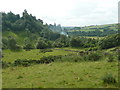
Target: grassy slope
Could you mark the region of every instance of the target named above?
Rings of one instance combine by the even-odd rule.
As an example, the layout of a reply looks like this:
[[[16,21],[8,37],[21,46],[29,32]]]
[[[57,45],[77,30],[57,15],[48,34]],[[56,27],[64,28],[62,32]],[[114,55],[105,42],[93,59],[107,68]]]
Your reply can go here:
[[[24,43],[25,38],[29,37],[27,36],[29,35],[25,32],[21,32],[15,33],[11,31],[5,31],[2,33],[2,37],[7,39],[8,38],[10,37],[8,36],[14,37],[19,45],[23,45]],[[30,39],[31,43],[35,43],[35,40],[31,40]],[[31,35],[29,36],[35,35],[31,33]],[[37,34],[36,37],[38,37]],[[31,36],[31,38],[32,38],[32,37]]]
[[[56,62],[48,64],[44,64],[36,65],[28,67],[12,67],[5,69],[3,69],[3,88],[34,88],[32,87],[37,88],[100,88],[104,87],[105,88],[116,87],[116,85],[111,85],[103,84],[102,79],[103,76],[107,73],[112,73],[116,78],[117,80],[118,74],[118,66],[117,68],[118,63],[117,62],[109,63],[105,61],[98,61],[96,62],[89,62],[69,63],[71,62],[58,63]]]

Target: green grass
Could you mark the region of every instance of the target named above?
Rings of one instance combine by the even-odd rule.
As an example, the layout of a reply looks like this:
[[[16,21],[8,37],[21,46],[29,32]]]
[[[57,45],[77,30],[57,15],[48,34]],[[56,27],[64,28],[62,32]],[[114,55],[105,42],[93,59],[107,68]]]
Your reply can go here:
[[[1,59],[4,61],[9,62],[13,62],[18,59],[31,59],[35,60],[33,59],[37,60],[38,58],[38,60],[43,56],[47,56],[54,55],[52,56],[57,55],[65,55],[73,53],[74,53],[76,52],[72,52],[61,50],[53,50],[53,52],[51,52],[41,53],[39,49],[33,49],[35,50],[27,51],[23,50],[18,52],[13,52],[9,50],[3,50],[3,55],[5,56]]]
[[[56,49],[60,50],[58,49],[69,50],[80,51],[84,51],[86,49],[82,48],[78,48],[74,47],[76,48],[72,47],[65,47],[61,48],[54,48]]]
[[[112,73],[112,74],[118,82],[118,63],[116,59],[114,62],[108,62],[106,58],[102,58],[101,60],[97,61],[84,61],[84,60],[80,62],[70,62],[69,60],[70,58],[67,59],[66,62],[54,62],[47,64],[39,64],[28,66],[29,67],[17,66],[13,67],[11,66],[2,70],[2,78],[3,82],[2,84],[3,88],[115,88],[119,85],[115,84],[104,84],[102,78],[107,74]],[[65,55],[73,53],[76,53],[74,52],[67,51],[61,50],[53,50],[53,52],[40,53],[38,49],[36,49],[29,51],[25,51],[23,50],[19,52],[13,52],[9,50],[4,50],[3,53],[4,56],[3,61],[12,62],[17,59],[39,59],[43,56],[56,55]],[[69,47],[70,48],[60,48],[62,49],[71,50],[84,51],[84,49],[73,48]],[[109,51],[113,49],[111,49],[103,51],[111,52]]]
[[[10,67],[6,69],[3,69],[3,84],[2,82],[3,88],[111,88],[118,87],[115,85],[111,85],[113,84],[107,85],[109,84],[103,84],[102,77],[107,73],[112,73],[118,81],[118,66],[117,68],[118,63],[117,62],[109,63],[105,61],[99,61],[95,62],[84,62],[74,63],[66,62],[62,63],[53,62],[55,63],[45,64],[35,65],[28,67]]]
[[[5,31],[2,33],[2,37],[8,39],[10,37],[8,36],[14,37],[19,45],[23,46],[24,45],[24,41],[26,37],[27,39],[28,35],[27,32],[23,31],[14,33],[15,32],[9,31]],[[35,43],[36,41],[33,36],[40,37],[38,35],[30,33],[32,34],[30,36],[29,34],[30,37],[29,36],[31,42],[31,43]]]

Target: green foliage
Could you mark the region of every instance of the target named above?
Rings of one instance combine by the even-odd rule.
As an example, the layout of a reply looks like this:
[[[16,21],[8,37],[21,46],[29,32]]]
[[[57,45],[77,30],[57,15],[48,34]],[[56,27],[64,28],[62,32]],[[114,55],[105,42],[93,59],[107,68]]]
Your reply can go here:
[[[34,46],[30,43],[26,44],[23,48],[26,50],[29,50],[34,49]]]
[[[15,38],[10,37],[8,41],[8,46],[10,50],[17,51],[19,51],[23,48],[19,45],[17,45],[17,43],[15,39]]]
[[[120,62],[120,55],[118,55],[118,59]]]
[[[4,38],[2,38],[2,49],[8,49],[8,39]]]
[[[83,43],[81,39],[79,38],[72,38],[70,42],[70,46],[73,47],[83,47]]]
[[[115,56],[111,55],[109,56],[108,57],[108,62],[113,62],[114,61],[114,57]]]
[[[3,61],[0,60],[1,64],[2,62],[2,67],[3,69],[9,67],[11,63],[10,63]]]
[[[100,49],[97,47],[91,47],[86,49],[89,51],[96,51]]]
[[[120,41],[120,34],[114,34],[116,35],[109,36],[101,40],[101,42],[99,44],[102,49],[108,49],[113,47],[120,46],[119,39]]]
[[[70,35],[75,36],[85,36],[96,37],[94,36],[98,37],[109,36],[107,35],[117,34],[118,32],[118,24],[112,24],[108,25],[99,25],[91,26],[87,26],[80,28],[82,27],[77,28],[73,27],[75,28],[70,27],[72,28],[65,28],[68,30],[66,30],[68,34],[68,35],[72,36]]]
[[[43,63],[47,64],[53,62],[58,59],[61,59],[62,56],[60,55],[58,56],[50,56],[46,57],[44,56],[40,59],[41,61],[41,63]]]
[[[68,47],[69,45],[69,41],[70,41],[68,37],[64,35],[61,35],[60,38],[59,38],[53,42],[53,47],[61,48],[62,47]]]
[[[103,82],[104,83],[111,84],[115,84],[117,82],[115,78],[115,76],[114,78],[112,74],[107,74],[102,78]]]
[[[39,40],[37,43],[36,48],[39,49],[43,49],[48,48],[48,43],[43,40]]]
[[[76,55],[72,54],[74,55],[69,54],[71,55],[66,55],[61,57],[61,58],[56,60],[55,62],[80,62],[84,60],[83,57],[82,57],[78,55]]]
[[[92,53],[91,53],[84,57],[86,60],[95,61],[96,61],[100,60],[102,56],[101,57],[100,53],[96,53],[94,52]]]
[[[6,42],[5,38],[13,37],[16,38],[16,41],[23,46],[25,46],[29,43],[25,44],[24,42],[27,37],[28,39],[26,40],[30,41],[30,42],[33,46],[35,42],[36,44],[36,39],[37,41],[38,37],[46,38],[44,39],[51,40],[55,40],[59,38],[60,36],[60,34],[56,32],[54,32],[51,30],[50,30],[48,26],[43,24],[43,21],[39,19],[35,19],[37,18],[34,16],[31,15],[33,14],[28,14],[27,10],[24,10],[23,15],[21,17],[18,15],[16,15],[11,12],[6,14],[7,13],[2,13],[3,20],[2,24],[3,28],[3,33],[4,37],[5,37],[3,41],[4,42],[3,44],[3,48],[5,49],[10,47],[7,46],[10,46],[6,44]],[[10,32],[12,33],[8,35],[8,34],[5,33]],[[15,37],[14,36],[13,34],[15,34]]]

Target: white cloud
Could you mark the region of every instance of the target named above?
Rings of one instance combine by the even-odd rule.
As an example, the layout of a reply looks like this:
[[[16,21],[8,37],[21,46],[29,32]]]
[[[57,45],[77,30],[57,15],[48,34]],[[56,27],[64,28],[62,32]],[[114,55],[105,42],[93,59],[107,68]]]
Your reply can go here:
[[[13,11],[11,12],[18,14],[16,13],[22,14],[23,10],[26,9],[27,9],[28,13],[31,13],[38,18],[42,19],[44,22],[48,23],[52,23],[52,25],[55,21],[58,25],[60,23],[61,25],[66,26],[81,26],[85,25],[100,24],[117,23],[118,9],[118,0],[2,0],[1,3],[0,7],[0,11],[4,11],[6,12]]]

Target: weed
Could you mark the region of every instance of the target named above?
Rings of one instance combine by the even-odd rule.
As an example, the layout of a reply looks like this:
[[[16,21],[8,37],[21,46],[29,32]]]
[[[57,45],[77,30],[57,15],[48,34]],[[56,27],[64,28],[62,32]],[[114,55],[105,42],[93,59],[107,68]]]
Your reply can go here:
[[[18,76],[17,79],[19,79],[23,78],[23,76]]]
[[[102,78],[103,82],[104,83],[111,84],[115,84],[116,82],[115,76],[114,78],[112,74],[107,74]]]

